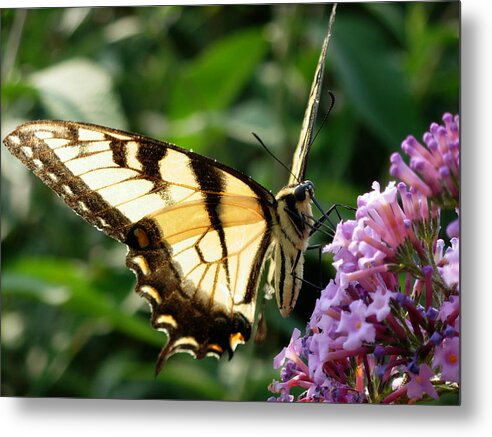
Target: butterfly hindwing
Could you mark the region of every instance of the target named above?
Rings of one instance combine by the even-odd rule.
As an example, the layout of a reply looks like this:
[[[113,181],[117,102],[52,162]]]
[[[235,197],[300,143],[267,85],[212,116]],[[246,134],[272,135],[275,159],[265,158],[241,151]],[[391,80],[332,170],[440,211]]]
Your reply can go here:
[[[110,236],[128,245],[127,265],[137,274],[137,292],[148,300],[152,308],[152,323],[155,328],[165,330],[170,338],[161,355],[162,360],[176,351],[187,351],[200,358],[208,354],[220,355],[225,351],[231,353],[237,343],[248,339],[254,318],[256,291],[265,254],[271,241],[271,214],[273,197],[270,193],[246,176],[214,161],[173,145],[148,138],[90,124],[55,121],[38,121],[20,126],[4,140],[9,150],[59,195],[77,213]]]

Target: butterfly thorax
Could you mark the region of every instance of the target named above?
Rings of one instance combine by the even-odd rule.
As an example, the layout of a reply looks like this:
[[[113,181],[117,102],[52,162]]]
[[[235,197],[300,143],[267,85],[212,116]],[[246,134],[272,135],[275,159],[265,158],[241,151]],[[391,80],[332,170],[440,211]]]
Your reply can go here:
[[[314,186],[311,181],[306,181],[299,184],[286,186],[280,190],[276,196],[277,204],[276,208],[278,224],[274,229],[277,235],[277,239],[282,240],[286,239],[296,249],[304,252],[307,248],[311,225],[313,224],[311,203],[314,195]]]
[[[271,268],[269,276],[269,283],[274,287],[280,313],[285,317],[290,314],[295,305],[302,283],[304,259],[303,252],[307,249],[310,232],[313,222],[311,205],[314,194],[314,186],[309,180],[298,184],[286,186],[280,190],[276,197],[276,222],[273,228],[274,239],[273,258],[274,262]]]

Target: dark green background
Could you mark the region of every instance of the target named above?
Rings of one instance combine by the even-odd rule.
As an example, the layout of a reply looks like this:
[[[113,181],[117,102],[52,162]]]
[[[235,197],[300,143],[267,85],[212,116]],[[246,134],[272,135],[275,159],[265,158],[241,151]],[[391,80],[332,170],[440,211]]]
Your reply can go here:
[[[250,133],[255,131],[275,154],[287,164],[296,143],[312,77],[328,21],[329,5],[279,5],[275,6],[235,6],[1,10],[2,102],[2,138],[24,120],[49,118],[86,121],[124,129],[180,144],[241,170],[276,192],[289,177],[261,148]],[[272,369],[272,358],[288,343],[293,326],[303,330],[316,298],[315,290],[304,289],[293,317],[282,320],[273,301],[267,303],[268,336],[266,342],[239,347],[232,361],[208,359],[196,362],[188,355],[172,356],[161,375],[154,379],[154,361],[166,337],[150,328],[148,306],[133,292],[134,276],[124,266],[125,248],[98,232],[70,211],[55,195],[17,162],[2,146],[2,396],[41,396],[266,400],[268,383],[279,374]],[[328,56],[320,113],[323,117],[330,103],[328,88],[336,94],[336,105],[313,145],[307,176],[315,182],[317,199],[327,208],[335,202],[355,205],[357,195],[369,191],[372,180],[388,181],[389,156],[409,133],[419,138],[432,121],[440,121],[441,113],[459,111],[459,4],[455,2],[339,4]],[[318,272],[316,255],[309,254],[305,278],[316,283]],[[331,273],[327,258],[322,266],[325,282]]]

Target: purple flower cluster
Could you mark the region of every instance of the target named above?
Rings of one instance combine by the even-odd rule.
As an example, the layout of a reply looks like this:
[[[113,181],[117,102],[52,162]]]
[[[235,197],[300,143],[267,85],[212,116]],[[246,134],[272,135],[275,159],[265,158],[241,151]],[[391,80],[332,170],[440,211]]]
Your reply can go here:
[[[444,126],[432,123],[429,131],[422,136],[425,147],[412,136],[408,136],[402,143],[401,148],[410,158],[410,164],[406,164],[398,153],[393,153],[390,159],[391,163],[390,174],[416,189],[426,196],[432,199],[439,206],[446,209],[454,208],[458,214],[459,200],[459,181],[460,155],[459,146],[460,142],[459,133],[459,116],[446,113],[443,117]],[[447,234],[451,237],[459,235],[459,220],[458,218],[447,227]]]
[[[298,330],[294,330],[290,343],[274,360],[274,368],[281,368],[280,381],[273,381],[269,388],[276,395],[269,399],[289,402],[386,403],[414,402],[424,397],[437,399],[442,393],[457,392],[459,388],[459,237],[452,236],[449,247],[439,236],[441,208],[459,208],[459,119],[446,113],[443,118],[445,126],[431,125],[430,132],[423,135],[427,149],[410,136],[403,142],[402,149],[412,158],[408,167],[396,153],[391,158],[393,175],[402,179],[400,183],[390,182],[382,192],[377,182],[373,183],[373,191],[358,197],[355,219],[342,222],[338,225],[334,239],[324,250],[332,253],[336,276],[321,293],[307,327],[305,336]]]
[[[446,113],[443,117],[444,126],[432,123],[429,131],[423,135],[423,141],[427,147],[425,147],[412,136],[408,136],[402,143],[402,149],[410,158],[410,166],[406,165],[399,153],[394,153],[390,159],[391,163],[390,174],[415,188],[427,197],[432,197],[436,203],[450,207],[457,207],[459,199],[459,167],[460,163],[459,148],[459,117]]]

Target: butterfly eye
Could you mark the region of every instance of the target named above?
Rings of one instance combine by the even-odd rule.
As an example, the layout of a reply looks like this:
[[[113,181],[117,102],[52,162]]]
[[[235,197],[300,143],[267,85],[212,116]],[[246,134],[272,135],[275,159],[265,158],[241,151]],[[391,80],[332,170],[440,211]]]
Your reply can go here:
[[[304,184],[301,184],[297,186],[294,191],[294,196],[296,200],[297,201],[301,202],[305,200],[306,196],[306,188]]]
[[[296,200],[297,201],[301,202],[305,200],[306,198],[306,192],[310,192],[309,193],[312,198],[314,194],[314,184],[310,181],[305,181],[297,186],[294,191],[294,196]]]

